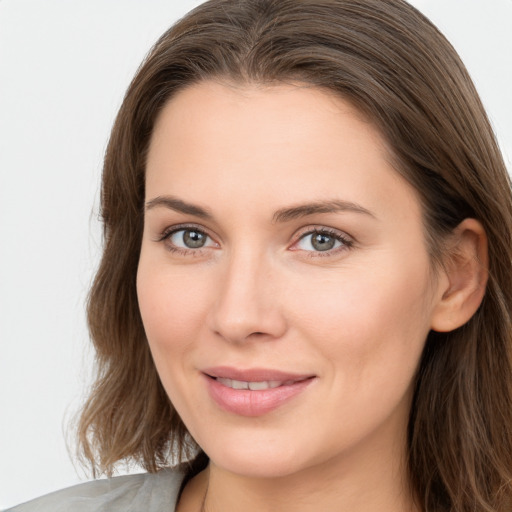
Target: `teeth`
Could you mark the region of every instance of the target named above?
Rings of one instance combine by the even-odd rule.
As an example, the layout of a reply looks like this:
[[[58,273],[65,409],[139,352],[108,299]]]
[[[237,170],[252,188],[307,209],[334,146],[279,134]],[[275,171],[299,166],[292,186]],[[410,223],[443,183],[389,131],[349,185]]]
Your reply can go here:
[[[240,390],[249,389],[249,384],[248,382],[235,380],[233,379],[231,382],[231,387],[234,389]]]
[[[283,383],[280,381],[264,381],[262,382],[250,382],[249,385],[249,389],[254,390],[272,389],[280,386]]]
[[[280,386],[284,383],[281,381],[270,381],[252,382],[233,380],[235,379],[219,378],[219,377],[215,379],[225,386],[238,390],[259,390],[272,389]],[[289,381],[283,384],[292,384],[294,381]]]

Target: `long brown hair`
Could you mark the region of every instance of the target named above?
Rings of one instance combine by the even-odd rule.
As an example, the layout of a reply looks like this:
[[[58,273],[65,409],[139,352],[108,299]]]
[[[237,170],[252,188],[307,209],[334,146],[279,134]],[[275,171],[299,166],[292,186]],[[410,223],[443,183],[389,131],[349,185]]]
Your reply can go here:
[[[414,492],[425,511],[504,511],[510,506],[512,469],[512,372],[511,364],[512,246],[512,203],[509,179],[486,114],[466,70],[452,46],[426,18],[403,0],[211,0],[192,11],[162,36],[143,63],[129,87],[114,126],[106,154],[102,182],[101,213],[104,225],[104,254],[89,297],[88,312],[90,331],[97,353],[98,375],[79,422],[79,435],[83,453],[97,471],[110,473],[118,461],[132,459],[152,472],[170,463],[172,453],[179,460],[191,456],[197,449],[162,388],[150,354],[138,307],[135,281],[142,234],[146,152],[156,118],[164,105],[178,90],[200,81],[216,79],[242,83],[302,82],[338,93],[366,114],[381,131],[393,152],[395,168],[417,189],[422,202],[426,235],[434,266],[443,259],[443,240],[465,217],[474,217],[484,225],[489,241],[489,280],[485,297],[476,315],[465,325],[451,333],[429,333],[417,375],[408,431],[409,473]]]

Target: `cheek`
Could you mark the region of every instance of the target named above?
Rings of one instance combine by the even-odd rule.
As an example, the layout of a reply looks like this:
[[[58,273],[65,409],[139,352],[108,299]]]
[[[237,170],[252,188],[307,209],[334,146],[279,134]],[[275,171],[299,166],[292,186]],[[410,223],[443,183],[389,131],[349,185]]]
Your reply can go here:
[[[314,350],[312,359],[326,363],[320,366],[325,383],[325,399],[324,422],[334,425],[345,425],[347,439],[355,440],[368,433],[392,416],[399,422],[405,422],[409,411],[412,385],[429,327],[428,314],[425,297],[429,289],[425,268],[414,268],[398,277],[387,272],[348,272],[335,283],[324,282],[322,287],[314,286],[289,294],[294,300],[293,309],[303,313],[292,322],[300,331],[298,338],[308,340],[309,348]]]
[[[207,307],[207,298],[214,283],[201,279],[189,271],[177,272],[175,267],[144,259],[142,254],[137,275],[137,289],[139,306],[148,341],[157,367],[162,364],[160,359],[168,355],[184,353],[198,336],[198,332],[204,324],[203,317]]]
[[[385,381],[391,371],[397,371],[407,380],[415,371],[425,340],[430,328],[429,283],[428,265],[404,265],[393,272],[393,266],[382,265],[379,270],[375,264],[373,272],[354,268],[341,271],[337,279],[326,278],[294,290],[288,294],[291,300],[289,314],[296,317],[291,323],[301,330],[303,337],[312,340],[324,359],[329,360],[333,369],[343,368],[343,372],[335,372],[338,376],[350,373],[352,382],[356,387],[379,376]]]
[[[194,370],[193,359],[196,343],[200,336],[200,330],[204,323],[202,316],[205,292],[204,281],[200,281],[201,286],[188,274],[176,272],[176,267],[150,261],[141,256],[137,277],[137,290],[140,311],[153,360],[163,386],[173,405],[185,421],[188,417],[189,404],[188,393],[183,391],[188,389],[187,376]]]

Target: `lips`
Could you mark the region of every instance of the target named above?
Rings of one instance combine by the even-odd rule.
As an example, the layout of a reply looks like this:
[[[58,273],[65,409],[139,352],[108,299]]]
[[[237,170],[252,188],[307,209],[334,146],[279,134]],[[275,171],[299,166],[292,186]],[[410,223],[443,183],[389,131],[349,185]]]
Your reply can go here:
[[[255,369],[243,370],[227,367],[216,367],[203,370],[203,374],[211,397],[218,406],[225,411],[243,416],[258,416],[268,413],[286,403],[306,390],[315,379],[315,375],[289,373],[268,369]]]

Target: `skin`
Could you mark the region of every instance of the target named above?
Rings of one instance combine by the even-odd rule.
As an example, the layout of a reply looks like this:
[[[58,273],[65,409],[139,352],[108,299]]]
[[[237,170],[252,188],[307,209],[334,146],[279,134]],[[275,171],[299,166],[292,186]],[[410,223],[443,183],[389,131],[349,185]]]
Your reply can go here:
[[[137,281],[140,308],[152,354],[164,388],[193,437],[210,457],[210,466],[187,485],[178,506],[178,512],[199,511],[206,495],[205,511],[307,511],[394,512],[415,510],[405,468],[406,434],[413,379],[428,331],[440,321],[446,329],[454,328],[446,318],[461,322],[447,305],[452,283],[449,273],[433,271],[426,247],[420,204],[414,189],[391,167],[388,149],[378,130],[347,102],[319,89],[296,85],[250,86],[205,82],[183,89],[166,105],[155,125],[147,162],[145,225]],[[201,369],[221,365],[245,369],[268,368],[315,376],[304,391],[276,409],[253,418],[224,411],[210,398]],[[275,222],[275,212],[306,203],[336,200],[348,202],[357,209],[311,213]],[[209,211],[208,219],[191,210],[186,214],[154,200],[167,195]],[[318,251],[312,244],[311,230],[326,230],[339,239],[332,250]],[[183,225],[209,235],[203,248],[187,248],[183,241]],[[460,229],[470,253],[483,237],[475,223]]]

